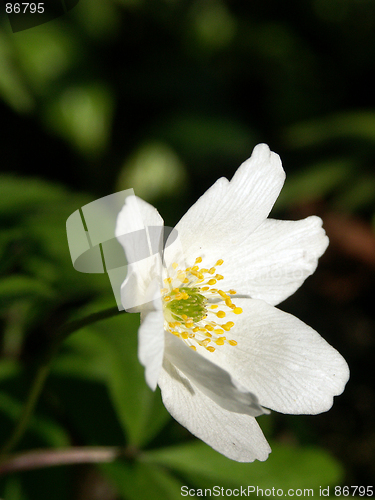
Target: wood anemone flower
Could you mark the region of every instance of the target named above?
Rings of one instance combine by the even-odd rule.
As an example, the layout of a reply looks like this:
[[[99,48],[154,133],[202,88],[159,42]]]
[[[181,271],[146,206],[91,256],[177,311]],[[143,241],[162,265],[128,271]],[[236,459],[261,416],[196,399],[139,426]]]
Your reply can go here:
[[[163,228],[163,220],[153,206],[134,196],[129,196],[117,219],[116,235],[123,246],[129,263],[127,276],[122,286],[122,302],[127,311],[141,313],[141,325],[139,329],[139,360],[145,367],[146,381],[153,390],[159,385],[164,403],[170,414],[193,434],[227,457],[242,462],[265,461],[271,450],[255,418],[270,410],[293,414],[315,414],[326,411],[332,406],[334,396],[341,394],[349,377],[349,370],[344,358],[315,331],[297,318],[274,307],[299,288],[305,279],[315,271],[318,259],[329,245],[320,217],[313,216],[297,221],[274,220],[267,218],[284,182],[285,174],[278,155],[270,151],[267,145],[261,144],[255,147],[251,157],[240,166],[231,181],[221,178],[190,208],[177,225],[163,249],[162,231],[156,232],[149,229]],[[138,261],[141,240],[124,238],[130,232],[144,236],[149,255]]]

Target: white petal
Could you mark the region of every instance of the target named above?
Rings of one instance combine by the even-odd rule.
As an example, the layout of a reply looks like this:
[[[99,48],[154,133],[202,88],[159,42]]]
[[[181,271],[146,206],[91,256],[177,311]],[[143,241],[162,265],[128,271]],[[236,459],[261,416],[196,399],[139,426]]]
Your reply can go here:
[[[265,220],[240,246],[228,248],[225,258],[224,264],[220,270],[223,274],[225,279],[220,284],[223,289],[234,288],[239,295],[247,295],[253,298],[264,300],[270,304],[276,305],[292,294],[300,287],[304,280],[314,272],[317,266],[318,259],[325,251],[329,242],[319,217],[312,216],[303,220],[295,221],[284,221],[269,219]]]
[[[162,218],[155,207],[154,207],[137,196],[128,196],[122,209],[118,214],[115,231],[116,237],[120,238],[123,235],[136,231],[141,230],[148,226],[161,226],[165,223]],[[125,251],[128,249],[124,246]]]
[[[138,359],[145,368],[145,374],[146,382],[152,390],[156,389],[158,377],[159,377],[163,360],[164,352],[164,317],[161,308],[142,314],[142,318],[141,325],[138,331]]]
[[[164,405],[173,417],[193,434],[205,442],[217,451],[231,459],[242,462],[251,462],[257,459],[261,461],[266,460],[271,450],[259,426],[254,418],[248,415],[235,413],[224,409],[218,405],[202,392],[167,360],[165,360],[158,383],[161,389]]]
[[[282,187],[285,177],[279,156],[269,150],[268,145],[260,144],[255,147],[251,157],[240,166],[230,182],[224,178],[219,179],[187,212],[176,226],[179,235],[184,249],[192,257],[203,255],[217,246],[221,246],[224,240],[226,249],[233,245],[238,245],[266,219]]]
[[[144,296],[149,285],[152,280],[161,275],[161,253],[163,238],[163,221],[156,209],[151,205],[136,196],[130,196],[125,199],[125,204],[118,216],[115,233],[117,238],[124,248],[128,265],[127,276],[122,286],[121,291],[122,304],[128,312],[136,312],[140,311],[145,303]]]
[[[258,396],[261,405],[279,412],[297,414],[315,414],[326,411],[332,406],[334,396],[341,394],[349,377],[349,369],[343,357],[320,336],[317,332],[295,317],[277,309],[262,301],[249,299],[234,299],[235,304],[243,308],[243,313],[238,316],[228,338],[238,341],[238,346],[224,345],[214,351],[212,361],[231,373],[242,385]]]
[[[244,387],[233,379],[230,374],[188,347],[182,340],[167,332],[165,340],[165,357],[197,387],[220,406],[225,409],[234,412],[247,414],[255,417],[268,412],[260,407],[256,396],[252,394]]]

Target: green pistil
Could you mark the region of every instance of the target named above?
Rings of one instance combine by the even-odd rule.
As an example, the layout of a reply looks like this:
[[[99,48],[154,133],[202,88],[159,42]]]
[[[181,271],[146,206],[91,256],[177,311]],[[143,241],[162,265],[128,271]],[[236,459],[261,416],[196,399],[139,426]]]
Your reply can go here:
[[[172,300],[168,303],[166,307],[170,309],[170,310],[173,315],[174,319],[180,320],[182,315],[192,318],[194,322],[200,321],[206,314],[206,306],[207,300],[200,292],[199,294],[200,288],[195,288],[182,287],[178,289],[181,293],[185,293],[189,296],[187,299],[183,299],[177,300],[172,297],[177,294],[171,291],[170,295]]]

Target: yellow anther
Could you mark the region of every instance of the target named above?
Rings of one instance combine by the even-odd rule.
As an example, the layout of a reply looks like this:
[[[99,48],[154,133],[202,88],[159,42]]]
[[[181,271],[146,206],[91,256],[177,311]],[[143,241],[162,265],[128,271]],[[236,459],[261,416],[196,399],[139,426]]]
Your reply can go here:
[[[216,273],[215,277],[217,280],[221,280],[225,278],[221,275],[217,274]]]
[[[234,313],[237,314],[241,314],[243,312],[242,308],[238,307],[235,307],[233,310]]]
[[[214,341],[217,345],[224,345],[224,342],[225,338],[223,337],[221,338],[220,338]]]
[[[221,325],[224,330],[226,331],[230,331],[231,327],[226,324],[222,324],[224,325]]]
[[[213,326],[212,326],[209,324],[208,323],[205,327],[207,331],[212,331],[214,330]]]
[[[216,270],[213,266],[212,268],[210,268],[208,272],[211,274],[213,274],[217,271]]]
[[[209,291],[212,293],[217,293],[218,291],[218,290],[213,288]]]
[[[217,281],[216,279],[211,279],[208,281],[208,285],[215,285]]]
[[[182,280],[182,283],[186,284],[189,283],[189,280],[190,279],[186,278]]]
[[[223,330],[219,328],[218,329],[214,329],[214,333],[218,334],[216,335],[220,335],[224,334],[224,330]]]
[[[223,318],[227,315],[226,314],[225,312],[220,310],[221,311],[219,311],[216,313],[217,317],[222,318]],[[238,312],[237,314],[239,314]],[[241,311],[242,313],[242,310]]]
[[[184,296],[184,294],[179,292],[179,294],[178,292],[175,296],[175,300],[182,300]]]
[[[237,292],[234,290],[232,289],[227,292],[231,295],[235,295]]]
[[[180,334],[176,331],[171,330],[171,333],[178,337],[180,337]]]
[[[206,347],[207,350],[211,352],[214,352],[215,350],[215,348],[211,346]]]
[[[192,331],[195,333],[199,331],[199,327],[195,327],[195,329],[194,327]]]
[[[228,343],[233,346],[236,346],[237,344],[238,343],[234,340],[229,340]]]
[[[175,262],[175,263],[172,264],[173,269],[177,269],[178,265],[179,264]]]
[[[206,331],[205,327],[198,327],[198,330],[201,332],[206,332]]]
[[[216,304],[210,306],[211,309],[215,309],[218,308],[218,305]]]
[[[196,347],[192,345],[188,346],[195,351],[196,351]]]
[[[167,278],[163,280],[164,282],[164,283],[168,284],[166,283],[170,284],[172,280],[169,276],[168,278]]]
[[[189,337],[188,334],[189,333],[183,332],[180,333],[181,338],[186,339]]]
[[[225,299],[229,298],[227,294],[221,290],[218,290],[218,294],[224,299]]]
[[[194,322],[192,321],[186,321],[185,324],[186,328],[193,328],[194,324]]]
[[[177,294],[179,293],[179,288],[176,288],[171,291]]]
[[[205,268],[201,268],[200,271],[203,273],[207,273],[208,271],[209,270]]]
[[[225,303],[229,308],[232,304],[232,302],[230,298],[226,298],[228,299],[225,299]]]
[[[188,316],[186,314],[182,314],[181,317],[184,321],[187,321],[188,320]]]
[[[224,259],[220,259],[216,262],[216,266],[218,266],[222,265],[224,261],[222,260]]]
[[[230,328],[232,328],[234,326],[234,322],[230,321],[225,324]]]
[[[207,338],[211,338],[213,336],[208,332],[205,333],[205,334]]]
[[[199,266],[193,266],[191,269],[191,271],[195,271],[195,272],[199,270]]]
[[[163,299],[166,303],[167,302],[171,300],[171,297],[167,295],[168,296],[163,297]]]
[[[203,291],[208,291],[209,289],[209,287],[207,286],[203,287],[202,286],[201,291],[205,292]]]
[[[195,261],[195,264],[202,262],[202,257],[197,257]]]
[[[206,338],[200,342],[202,346],[203,345],[205,347],[208,345],[211,340],[208,338]]]
[[[182,296],[183,294],[182,299],[185,300],[189,299],[189,297],[188,293],[184,292],[183,291]]]

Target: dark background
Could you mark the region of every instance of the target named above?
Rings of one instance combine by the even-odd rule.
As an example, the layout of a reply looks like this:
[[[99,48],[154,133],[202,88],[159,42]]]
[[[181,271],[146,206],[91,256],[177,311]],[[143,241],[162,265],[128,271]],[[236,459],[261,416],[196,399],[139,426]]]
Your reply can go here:
[[[319,331],[347,359],[352,373],[348,386],[328,413],[314,417],[274,415],[259,420],[275,450],[267,463],[249,465],[241,477],[272,486],[299,471],[290,459],[265,465],[291,450],[297,464],[303,463],[303,450],[317,449],[317,455],[306,460],[306,485],[373,485],[375,450],[373,363],[374,354],[375,184],[375,97],[374,88],[375,34],[375,2],[371,0],[241,1],[199,0],[82,0],[70,12],[48,23],[14,34],[3,11],[0,29],[0,118],[1,122],[0,229],[0,312],[2,366],[1,435],[9,434],[26,393],[33,365],[56,326],[70,318],[114,304],[107,276],[78,274],[72,267],[66,242],[65,220],[73,211],[92,200],[129,187],[158,208],[167,225],[173,226],[192,203],[221,175],[230,178],[258,142],[265,142],[281,156],[288,179],[272,214],[276,218],[297,219],[313,214],[321,216],[331,243],[314,274],[295,295],[280,305]],[[158,408],[160,424],[148,438],[136,437],[135,425],[122,409],[121,378],[133,376],[124,362],[120,372],[107,373],[106,363],[118,344],[101,346],[95,328],[75,334],[63,347],[33,423],[43,431],[30,431],[18,449],[75,445],[126,445],[134,441],[140,449],[151,450],[167,445],[191,443],[190,435]],[[61,498],[141,498],[157,493],[142,490],[143,478],[156,477],[163,498],[174,498],[173,481],[205,487],[217,476],[192,472],[186,483],[186,453],[178,470],[159,457],[154,467],[138,464],[125,482],[127,462],[107,470],[81,466],[11,475],[0,493],[6,500],[50,498],[55,485],[61,484]],[[108,333],[121,327],[118,318],[101,327]],[[135,337],[137,320],[122,320]],[[270,467],[269,483],[262,483],[262,468]],[[122,347],[136,356],[136,344]],[[144,391],[141,371],[138,386]],[[217,471],[228,467],[220,462]],[[100,404],[104,415],[96,414]]]

